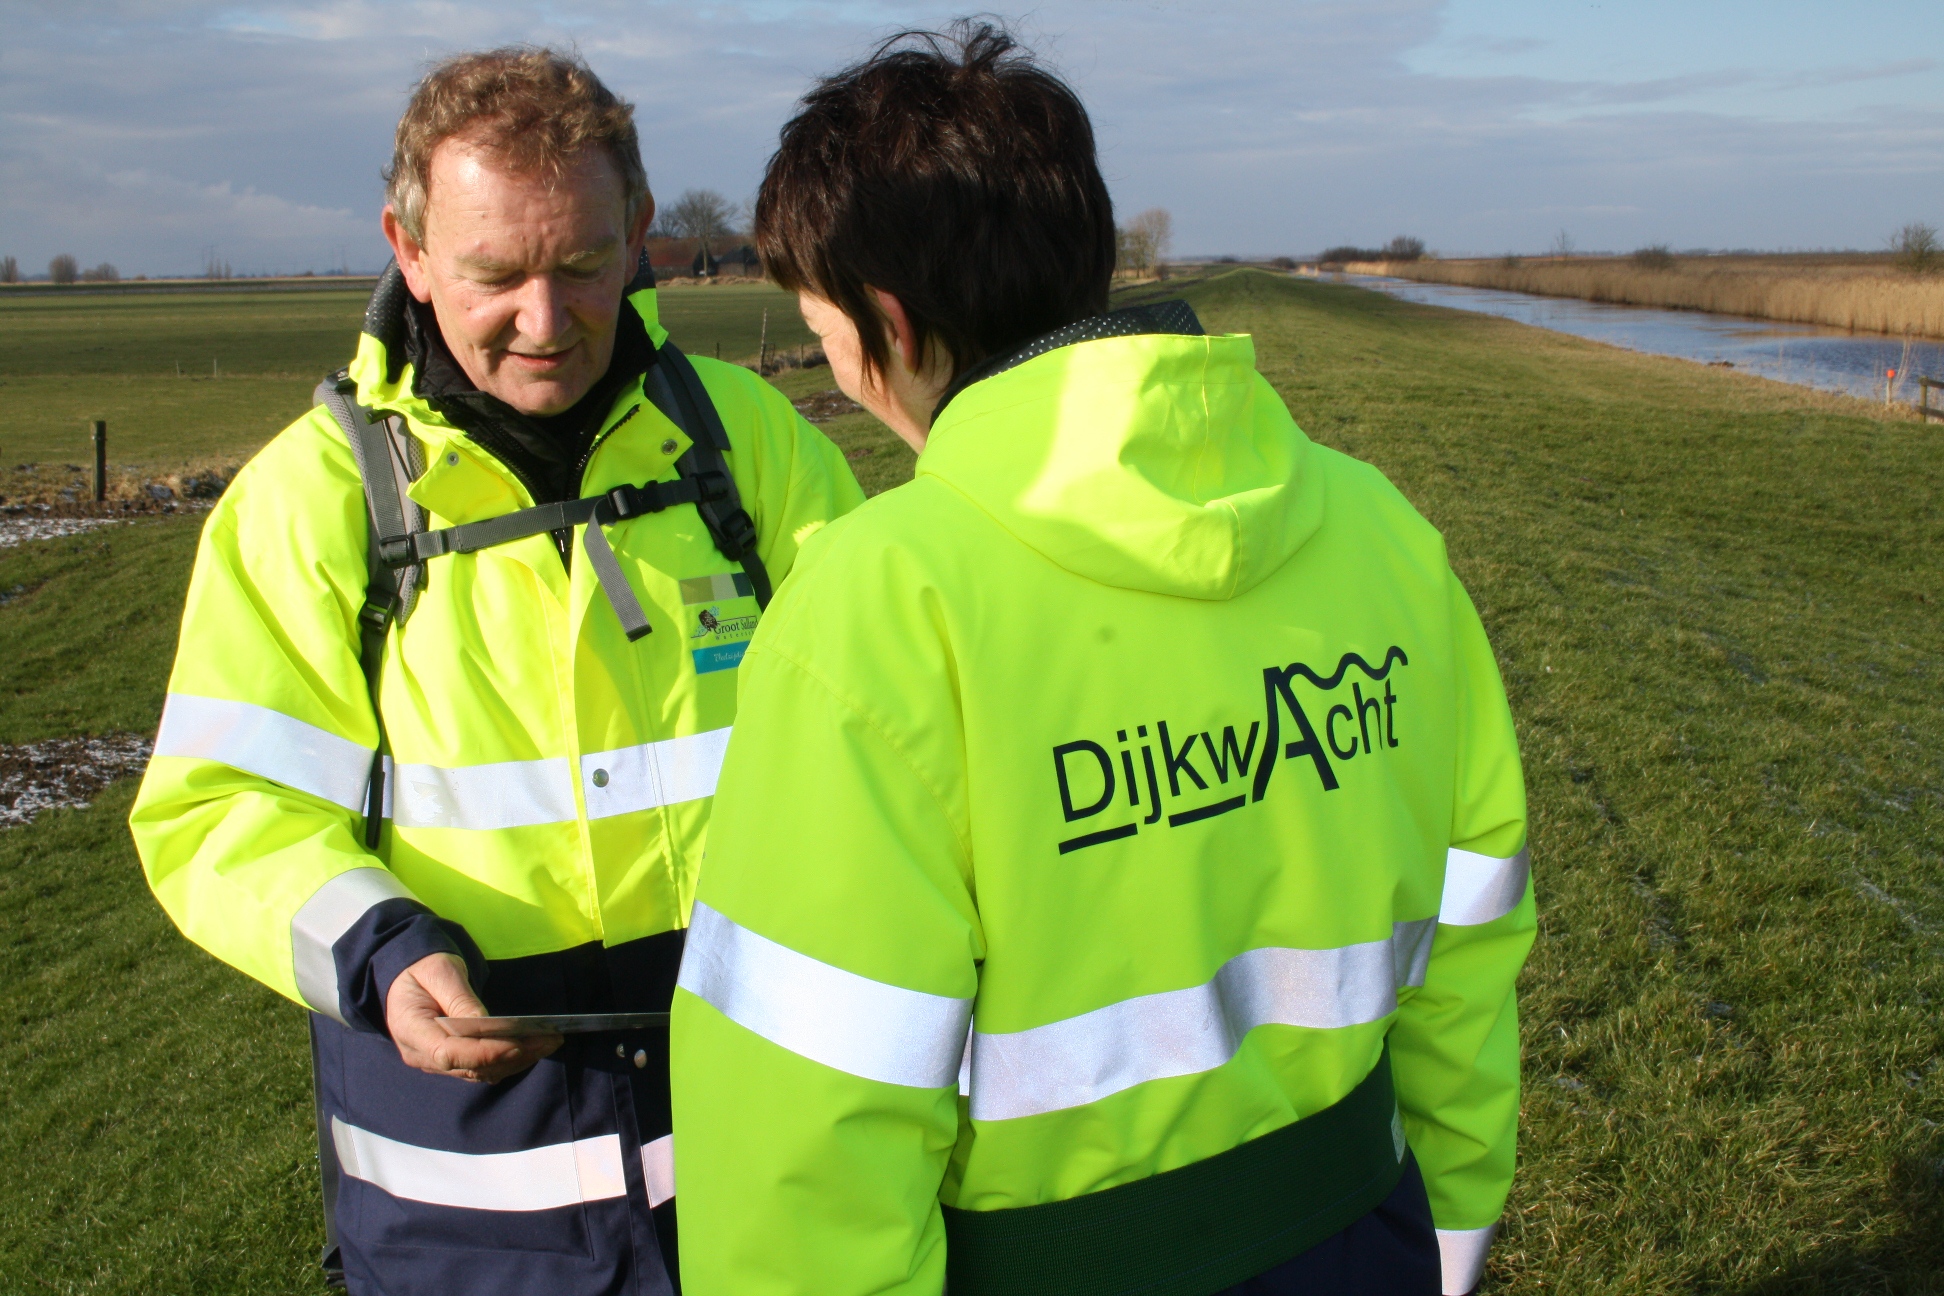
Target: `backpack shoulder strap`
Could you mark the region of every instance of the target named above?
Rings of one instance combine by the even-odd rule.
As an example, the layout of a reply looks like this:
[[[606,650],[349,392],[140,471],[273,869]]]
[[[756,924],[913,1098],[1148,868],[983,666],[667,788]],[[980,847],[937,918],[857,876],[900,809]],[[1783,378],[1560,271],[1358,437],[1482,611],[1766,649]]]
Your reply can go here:
[[[689,437],[691,445],[676,463],[677,474],[685,478],[713,479],[696,507],[720,553],[744,568],[760,608],[766,608],[774,591],[758,550],[758,531],[752,517],[741,504],[738,489],[722,454],[731,447],[719,414],[689,359],[670,341],[658,350],[656,363],[649,369],[644,386],[654,404]]]
[[[355,386],[342,369],[318,384],[313,402],[329,409],[346,437],[358,467],[366,505],[367,535],[367,608],[390,609],[389,617],[402,623],[409,618],[425,571],[410,538],[425,529],[423,510],[405,492],[423,471],[422,450],[397,416],[380,416],[356,402]]]
[[[360,659],[381,733],[367,787],[365,843],[369,850],[378,847],[384,799],[384,740],[379,688],[383,651],[391,624],[405,622],[415,602],[425,569],[412,553],[411,534],[423,530],[423,514],[404,491],[423,469],[418,445],[397,417],[379,417],[356,401],[355,386],[343,369],[325,378],[314,391],[314,404],[325,405],[343,431],[358,466],[365,500],[367,576],[365,602],[359,613]],[[402,544],[405,563],[394,563]]]

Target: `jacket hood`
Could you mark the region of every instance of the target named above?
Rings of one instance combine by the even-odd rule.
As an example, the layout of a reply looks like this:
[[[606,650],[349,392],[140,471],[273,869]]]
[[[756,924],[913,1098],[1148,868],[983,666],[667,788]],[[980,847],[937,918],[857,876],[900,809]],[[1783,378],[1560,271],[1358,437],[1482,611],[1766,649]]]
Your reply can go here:
[[[1176,596],[1222,601],[1245,592],[1282,567],[1318,529],[1324,512],[1324,487],[1315,447],[1297,427],[1278,395],[1255,370],[1252,340],[1247,335],[1201,336],[1148,334],[1083,342],[1047,352],[964,389],[940,414],[916,469],[961,491],[1017,538],[1063,569],[1106,585]]]

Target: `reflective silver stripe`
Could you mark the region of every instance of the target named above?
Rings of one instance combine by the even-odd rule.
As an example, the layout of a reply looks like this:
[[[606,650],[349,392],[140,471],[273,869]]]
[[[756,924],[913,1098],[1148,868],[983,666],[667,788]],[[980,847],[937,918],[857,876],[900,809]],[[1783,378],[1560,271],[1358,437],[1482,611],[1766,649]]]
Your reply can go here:
[[[612,816],[713,796],[732,729],[726,727],[681,737],[584,755],[581,760],[582,787],[590,819]]]
[[[1438,919],[1434,917],[1410,922],[1394,923],[1392,943],[1395,979],[1398,986],[1422,987],[1426,978]]]
[[[467,1154],[429,1149],[388,1139],[332,1117],[332,1133],[342,1171],[349,1176],[377,1186],[394,1197],[443,1206],[502,1211],[538,1211],[626,1196],[620,1136],[600,1136],[509,1153]]]
[[[573,821],[577,818],[570,764],[564,757],[451,767],[404,763],[391,766],[388,788],[395,825],[406,828],[448,828],[491,830]]]
[[[1529,849],[1523,849],[1514,857],[1503,859],[1452,848],[1447,853],[1445,883],[1439,918],[1446,925],[1467,926],[1491,922],[1512,912],[1524,897],[1529,877]]]
[[[972,1002],[908,989],[869,979],[808,957],[753,932],[696,901],[677,984],[753,1032],[798,1055],[857,1076],[903,1086],[927,1088],[955,1085]]]
[[[343,1024],[339,1003],[339,984],[332,947],[372,907],[388,900],[416,898],[389,870],[376,866],[355,868],[333,876],[317,889],[291,919],[292,960],[296,985],[302,998],[314,1010]]]
[[[641,1154],[647,1193],[651,1209],[657,1207],[676,1196],[673,1137],[670,1133],[641,1146]]]
[[[1477,1286],[1498,1224],[1470,1230],[1436,1230],[1441,1258],[1442,1282],[1441,1289],[1445,1296],[1464,1296]]]
[[[1018,1032],[973,1034],[970,1085],[971,1115],[980,1120],[1012,1119],[1085,1105],[1149,1081],[1204,1072],[1226,1064],[1252,1029],[1269,1023],[1330,1030],[1375,1022],[1396,1010],[1399,984],[1421,984],[1436,919],[1394,924],[1391,938],[1330,949],[1261,948],[1236,955],[1205,985],[1132,998],[1081,1015]]]
[[[154,755],[214,760],[361,813],[373,752],[321,728],[269,708],[246,702],[170,693],[167,697]]]

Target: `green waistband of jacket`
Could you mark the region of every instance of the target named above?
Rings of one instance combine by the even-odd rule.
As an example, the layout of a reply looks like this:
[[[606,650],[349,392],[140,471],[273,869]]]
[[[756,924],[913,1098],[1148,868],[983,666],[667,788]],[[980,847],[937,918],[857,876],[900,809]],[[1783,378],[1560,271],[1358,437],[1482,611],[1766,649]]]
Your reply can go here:
[[[1396,1108],[1387,1048],[1370,1075],[1332,1107],[1202,1161],[1077,1198],[1010,1209],[983,1211],[943,1208],[947,1237],[947,1290],[951,1296],[1208,1296],[1274,1267],[1335,1234],[1381,1203],[1401,1179],[1402,1161],[1394,1131]]]

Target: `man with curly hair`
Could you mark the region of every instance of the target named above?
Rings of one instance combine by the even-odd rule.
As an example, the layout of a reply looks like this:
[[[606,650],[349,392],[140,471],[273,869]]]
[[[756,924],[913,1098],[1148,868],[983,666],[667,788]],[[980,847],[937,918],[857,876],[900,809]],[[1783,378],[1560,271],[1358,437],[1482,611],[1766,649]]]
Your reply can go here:
[[[803,540],[862,500],[841,454],[749,369],[680,355],[668,344],[640,253],[653,210],[631,110],[580,61],[545,50],[505,49],[450,58],[424,77],[399,124],[383,227],[397,257],[372,296],[355,357],[314,408],[246,466],[205,525],[160,735],[131,823],[155,895],[190,939],[310,1010],[327,1217],[326,1269],[357,1293],[669,1294],[678,1279],[665,1029],[479,1039],[440,1020],[487,1015],[653,1013],[667,1010],[748,640]]]

